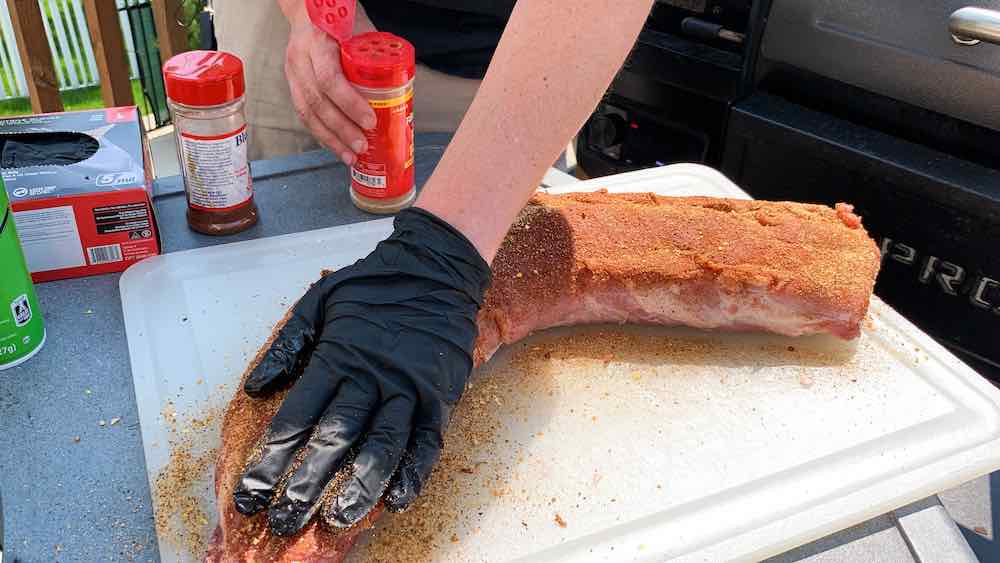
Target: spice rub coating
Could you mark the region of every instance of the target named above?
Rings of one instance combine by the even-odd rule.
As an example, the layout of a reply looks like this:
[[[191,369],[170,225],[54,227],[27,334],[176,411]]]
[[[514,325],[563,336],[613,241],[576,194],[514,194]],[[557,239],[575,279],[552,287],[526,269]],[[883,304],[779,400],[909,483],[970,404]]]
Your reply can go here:
[[[558,195],[535,194],[513,225],[493,263],[493,282],[478,318],[480,335],[475,348],[476,366],[484,363],[500,346],[551,326],[601,322],[632,322],[746,330],[763,330],[792,335],[827,332],[846,339],[858,336],[880,263],[879,251],[848,204],[831,207],[796,203],[595,192]],[[262,561],[320,563],[340,563],[361,533],[381,515],[381,506],[350,530],[334,531],[315,520],[294,538],[281,538],[269,534],[264,513],[248,518],[235,511],[231,494],[249,458],[285,395],[280,392],[266,399],[252,399],[239,390],[226,411],[216,477],[220,521],[206,559],[213,563]],[[262,357],[284,319],[244,373],[244,380]]]
[[[492,265],[494,278],[479,318],[478,360],[487,359],[501,344],[513,342],[534,331],[558,325],[601,322],[680,324],[709,329],[762,330],[793,336],[827,332],[848,340],[858,335],[880,264],[880,252],[851,206],[839,203],[836,209],[820,205],[696,197],[668,197],[647,193],[612,194],[601,192],[556,195],[536,194],[511,228]]]

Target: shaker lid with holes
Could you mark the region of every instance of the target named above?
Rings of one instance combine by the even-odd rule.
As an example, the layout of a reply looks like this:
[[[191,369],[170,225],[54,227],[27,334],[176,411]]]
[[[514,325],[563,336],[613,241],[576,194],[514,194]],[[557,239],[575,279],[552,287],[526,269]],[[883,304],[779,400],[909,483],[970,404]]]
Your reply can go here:
[[[307,12],[313,24],[318,28],[336,39],[340,43],[346,43],[352,35],[356,11],[356,0],[306,0]]]
[[[415,50],[408,41],[388,32],[370,32],[355,36],[341,46],[341,60],[344,73],[350,82],[362,86],[374,88],[392,88],[406,85],[415,75]]]

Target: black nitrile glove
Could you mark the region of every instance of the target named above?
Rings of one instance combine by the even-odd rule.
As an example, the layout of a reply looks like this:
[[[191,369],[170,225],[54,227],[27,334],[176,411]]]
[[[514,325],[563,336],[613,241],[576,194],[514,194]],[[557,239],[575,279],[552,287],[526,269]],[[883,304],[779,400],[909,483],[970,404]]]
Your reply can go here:
[[[326,504],[322,516],[327,525],[349,527],[369,512],[384,494],[386,507],[401,512],[416,498],[438,459],[450,413],[462,394],[473,365],[472,351],[477,334],[476,316],[490,279],[489,267],[470,242],[458,231],[428,212],[415,208],[402,211],[395,219],[395,232],[364,259],[317,282],[305,294],[263,358],[244,384],[245,393],[260,398],[300,375],[265,433],[262,453],[251,460],[233,495],[237,509],[248,516],[269,507],[270,530],[277,535],[294,535],[319,511],[324,491],[350,454],[354,455],[351,475],[334,500]],[[305,458],[295,469],[296,453],[305,446]],[[293,471],[283,491],[278,486],[289,471]]]
[[[50,133],[30,133],[10,135],[0,135],[0,168],[21,168],[46,165],[67,165],[79,163],[93,156],[100,147],[100,143],[92,137],[81,133],[59,132]]]

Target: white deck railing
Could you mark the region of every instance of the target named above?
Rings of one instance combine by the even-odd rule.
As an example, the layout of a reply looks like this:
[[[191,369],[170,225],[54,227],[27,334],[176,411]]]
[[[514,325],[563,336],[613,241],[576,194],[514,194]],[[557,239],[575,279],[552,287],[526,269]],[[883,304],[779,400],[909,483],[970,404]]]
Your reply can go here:
[[[41,9],[46,36],[52,55],[60,90],[70,90],[99,84],[99,78],[84,11],[81,0],[37,0]],[[0,0],[0,100],[29,96],[8,7],[8,0]],[[139,74],[131,28],[125,12],[120,10],[119,19],[127,52],[131,77],[136,78]],[[143,0],[116,0],[118,8],[139,4]]]

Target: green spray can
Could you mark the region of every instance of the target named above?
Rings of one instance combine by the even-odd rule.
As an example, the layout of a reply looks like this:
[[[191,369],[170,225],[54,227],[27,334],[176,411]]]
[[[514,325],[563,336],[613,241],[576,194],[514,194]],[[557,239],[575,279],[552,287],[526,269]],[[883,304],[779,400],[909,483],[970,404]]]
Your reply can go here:
[[[2,178],[0,178],[0,370],[13,367],[26,361],[37,353],[44,344],[46,334],[37,299],[15,228],[14,219]]]

